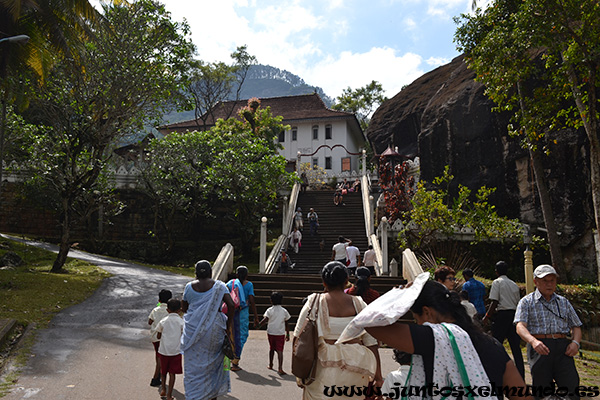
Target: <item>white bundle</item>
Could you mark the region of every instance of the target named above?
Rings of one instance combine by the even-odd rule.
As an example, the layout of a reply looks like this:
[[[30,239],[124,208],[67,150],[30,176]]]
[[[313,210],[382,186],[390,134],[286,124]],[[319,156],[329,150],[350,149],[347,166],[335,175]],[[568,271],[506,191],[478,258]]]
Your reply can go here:
[[[406,289],[395,288],[389,291],[375,300],[362,310],[346,327],[336,342],[338,344],[354,339],[360,336],[364,333],[364,328],[369,327],[384,326],[391,325],[408,312],[419,295],[425,283],[430,277],[429,272],[425,272],[418,275],[411,286]]]

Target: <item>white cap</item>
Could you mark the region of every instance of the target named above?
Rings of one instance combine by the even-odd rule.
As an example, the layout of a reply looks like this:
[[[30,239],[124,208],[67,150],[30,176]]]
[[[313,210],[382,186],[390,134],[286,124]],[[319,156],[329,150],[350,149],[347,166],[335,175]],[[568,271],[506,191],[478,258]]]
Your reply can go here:
[[[552,266],[547,264],[542,264],[544,265],[539,265],[534,271],[534,277],[537,278],[542,278],[550,274],[558,275],[556,271]]]

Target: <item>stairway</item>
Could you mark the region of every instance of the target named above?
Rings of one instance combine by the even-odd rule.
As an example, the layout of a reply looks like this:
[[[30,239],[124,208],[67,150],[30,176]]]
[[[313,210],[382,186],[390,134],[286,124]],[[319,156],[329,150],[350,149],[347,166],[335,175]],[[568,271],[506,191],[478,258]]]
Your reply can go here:
[[[257,308],[257,312],[260,320],[267,308],[271,306],[270,300],[270,296],[273,291],[278,291],[284,295],[282,306],[287,309],[291,316],[290,323],[290,330],[293,330],[300,312],[303,305],[303,299],[312,293],[323,291],[323,285],[320,275],[298,274],[250,274],[248,278],[254,285],[255,301]],[[395,286],[406,283],[405,279],[398,277],[371,277],[371,287],[376,290],[381,294],[386,292]]]
[[[364,214],[362,204],[362,197],[360,193],[348,193],[344,198],[345,205],[335,206],[333,202],[334,191],[308,191],[299,194],[297,207],[301,207],[304,219],[304,228],[302,235],[301,247],[298,254],[292,252],[288,253],[295,267],[291,272],[295,274],[319,274],[324,264],[331,260],[332,246],[338,242],[338,237],[343,236],[353,240],[353,244],[361,250],[361,257],[368,248],[368,243],[364,223]],[[310,236],[310,226],[307,220],[307,215],[311,206],[318,215],[320,227],[316,236]]]

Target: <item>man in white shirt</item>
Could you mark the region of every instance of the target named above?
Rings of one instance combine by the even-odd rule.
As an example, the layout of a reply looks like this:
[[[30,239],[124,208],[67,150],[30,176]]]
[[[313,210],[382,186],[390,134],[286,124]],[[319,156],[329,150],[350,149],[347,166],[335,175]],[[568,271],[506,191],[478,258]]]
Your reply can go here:
[[[364,253],[363,264],[366,267],[370,270],[371,274],[371,276],[376,276],[375,269],[376,255],[372,245],[368,245],[368,250]]]
[[[332,256],[331,261],[339,261],[346,265],[347,256],[346,249],[350,241],[345,239],[343,236],[339,236],[338,241],[332,248]]]
[[[356,270],[359,265],[361,261],[360,256],[360,250],[350,241],[346,248],[347,260],[349,261],[348,268],[349,275],[355,275]]]
[[[493,336],[501,343],[506,339],[508,339],[515,364],[520,374],[524,379],[524,364],[520,346],[520,338],[513,323],[516,309],[521,297],[519,288],[516,283],[507,277],[508,267],[504,261],[497,261],[495,268],[498,278],[492,282],[489,298],[491,301],[491,305],[482,320],[483,324],[490,320],[492,324],[491,328]]]

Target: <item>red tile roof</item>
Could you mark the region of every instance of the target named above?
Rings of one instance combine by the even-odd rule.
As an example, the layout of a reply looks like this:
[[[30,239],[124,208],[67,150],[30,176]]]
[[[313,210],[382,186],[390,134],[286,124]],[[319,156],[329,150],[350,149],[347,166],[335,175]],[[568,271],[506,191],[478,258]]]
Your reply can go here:
[[[317,119],[327,119],[348,118],[357,120],[353,113],[328,109],[318,94],[314,94],[281,97],[277,97],[260,99],[262,108],[270,107],[274,116],[283,116],[283,123],[287,124],[295,121]],[[214,113],[215,119],[226,118],[233,106],[233,111],[230,116],[237,116],[237,112],[243,107],[247,106],[247,100],[241,100],[236,102],[230,101],[216,104]],[[165,134],[171,131],[184,131],[188,129],[196,129],[203,124],[201,119],[198,126],[194,120],[190,120],[161,126],[157,128],[161,133]],[[210,126],[214,125],[214,120],[210,114],[206,121],[206,125]]]

